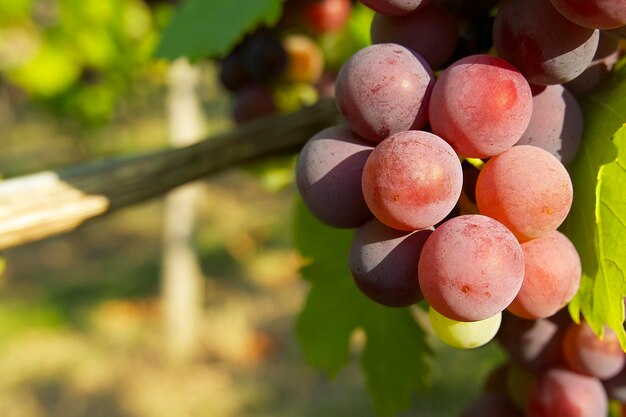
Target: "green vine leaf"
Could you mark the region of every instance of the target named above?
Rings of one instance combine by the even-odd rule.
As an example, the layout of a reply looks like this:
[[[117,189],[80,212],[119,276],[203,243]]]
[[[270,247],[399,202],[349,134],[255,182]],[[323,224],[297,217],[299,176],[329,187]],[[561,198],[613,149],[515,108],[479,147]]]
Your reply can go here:
[[[426,340],[426,334],[413,318],[409,309],[398,309],[381,306],[362,295],[352,280],[348,267],[348,255],[352,237],[352,231],[331,228],[320,223],[313,217],[299,200],[296,206],[295,225],[295,235],[296,247],[310,263],[301,270],[302,275],[312,286],[297,323],[296,331],[308,363],[332,377],[337,375],[350,358],[350,339],[355,330],[362,329],[366,337],[366,343],[361,356],[361,361],[375,409],[381,415],[392,415],[408,407],[413,394],[429,387],[430,377],[430,360],[433,354]]]
[[[188,57],[191,61],[203,58],[211,58],[223,56],[247,33],[256,27],[263,24],[271,26],[277,22],[281,14],[283,0],[186,0],[175,12],[170,23],[165,29],[156,52],[157,57],[172,60],[184,56]]]
[[[626,198],[624,192],[626,188],[626,130],[623,126],[626,122],[626,62],[622,62],[610,79],[591,95],[581,100],[586,126],[580,153],[570,170],[574,189],[574,204],[563,229],[576,246],[581,257],[583,272],[580,290],[568,307],[575,321],[579,321],[582,315],[598,335],[602,334],[605,323],[618,334],[622,347],[626,350],[626,333],[623,326],[624,316],[624,297],[626,293]]]

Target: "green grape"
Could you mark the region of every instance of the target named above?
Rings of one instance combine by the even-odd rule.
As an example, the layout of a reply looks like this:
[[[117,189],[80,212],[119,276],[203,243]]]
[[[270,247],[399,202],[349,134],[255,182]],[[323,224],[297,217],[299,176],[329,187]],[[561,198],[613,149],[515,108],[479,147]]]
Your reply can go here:
[[[35,95],[41,97],[51,97],[61,93],[70,87],[80,76],[80,65],[72,55],[70,51],[63,47],[56,48],[50,43],[44,43],[38,53],[34,58],[24,65],[10,71],[8,75],[10,80]]]
[[[479,347],[484,345],[494,338],[500,326],[502,316],[501,312],[487,319],[473,322],[463,322],[450,319],[444,316],[430,306],[429,313],[430,323],[436,335],[440,340],[453,347],[461,349],[470,349]]]

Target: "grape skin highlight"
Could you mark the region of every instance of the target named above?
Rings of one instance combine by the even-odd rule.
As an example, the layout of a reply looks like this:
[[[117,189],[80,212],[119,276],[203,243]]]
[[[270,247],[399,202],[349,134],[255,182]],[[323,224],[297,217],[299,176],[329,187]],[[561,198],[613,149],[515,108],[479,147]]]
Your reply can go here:
[[[424,243],[433,231],[423,230],[412,232],[404,232],[389,228],[376,219],[372,219],[356,230],[349,255],[349,264],[352,275],[359,289],[370,298],[381,304],[393,307],[399,307],[411,305],[423,299],[418,280],[418,264],[420,253]]]
[[[500,326],[502,313],[498,313],[491,317],[479,321],[467,322],[452,320],[443,315],[438,312],[431,306],[429,309],[429,317],[432,328],[438,338],[450,346],[460,349],[473,349],[484,345],[494,338]]]
[[[590,64],[598,45],[599,31],[577,25],[564,17],[546,0],[502,0],[493,27],[493,41],[498,54],[519,69],[526,77],[530,83],[545,85],[562,83],[572,80],[582,73]]]
[[[444,71],[436,82],[432,92],[429,110],[430,123],[434,133],[440,136],[450,143],[457,153],[464,157],[483,158],[496,155],[510,148],[519,140],[529,123],[532,112],[532,96],[530,87],[519,71],[502,59],[486,55],[473,55],[455,62]]]
[[[298,158],[296,166],[296,185],[305,204],[315,217],[329,226],[348,228],[360,226],[374,216],[368,208],[363,196],[361,188],[361,178],[364,165],[373,148],[370,144],[360,138],[344,126],[335,126],[323,130],[312,137],[303,148]]]
[[[512,231],[521,242],[547,235],[561,225],[570,210],[573,198],[573,187],[567,170],[555,157],[543,149],[527,145],[519,145],[487,161],[479,175],[476,188],[477,203],[480,213],[496,219]]]
[[[424,296],[431,306],[448,318],[461,321],[477,321],[486,319],[504,310],[512,301],[522,285],[524,270],[523,254],[520,246],[513,234],[497,221],[482,215],[464,215],[448,220],[437,228],[424,244],[420,258],[418,270],[419,282]]]
[[[453,150],[444,140],[433,134],[421,131],[405,131],[391,136],[380,143],[368,158],[363,171],[362,184],[363,194],[369,208],[380,221],[391,228],[408,231],[429,228],[444,218],[454,207],[460,195],[463,175],[460,162]]]
[[[352,130],[364,138],[378,142],[395,133],[412,129],[419,129],[425,125],[428,117],[428,104],[434,80],[433,73],[426,61],[416,53],[398,44],[377,44],[360,50],[344,63],[338,75],[336,85],[336,99],[338,107]]]

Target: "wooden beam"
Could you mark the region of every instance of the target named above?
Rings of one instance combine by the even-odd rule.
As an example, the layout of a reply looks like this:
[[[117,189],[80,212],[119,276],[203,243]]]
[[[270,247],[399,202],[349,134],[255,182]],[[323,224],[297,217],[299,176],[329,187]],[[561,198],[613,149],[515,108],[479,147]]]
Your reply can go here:
[[[144,155],[106,160],[74,167],[57,172],[49,171],[6,180],[0,183],[0,250],[71,231],[86,221],[161,195],[178,186],[243,163],[268,157],[297,152],[308,139],[319,130],[338,123],[339,115],[334,100],[327,99],[294,113],[273,116],[241,126],[234,130],[184,148],[170,149]]]

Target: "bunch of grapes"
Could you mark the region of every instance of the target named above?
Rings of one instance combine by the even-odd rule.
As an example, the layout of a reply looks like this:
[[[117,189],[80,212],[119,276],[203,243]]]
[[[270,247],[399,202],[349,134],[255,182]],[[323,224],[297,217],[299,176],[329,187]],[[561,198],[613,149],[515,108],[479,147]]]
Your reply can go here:
[[[618,59],[619,43],[607,30],[626,25],[626,1],[589,0],[584,11],[577,0],[523,0],[440,2],[436,0],[361,0],[377,12],[371,26],[372,45],[357,51],[340,69],[336,83],[336,101],[347,125],[326,128],[308,141],[298,158],[295,179],[304,203],[318,219],[333,227],[356,228],[348,262],[356,285],[368,297],[386,306],[404,307],[426,300],[433,332],[444,342],[459,348],[474,348],[485,344],[498,335],[515,363],[506,373],[517,388],[525,383],[528,389],[513,402],[505,392],[490,393],[468,408],[463,416],[516,416],[522,407],[528,416],[606,416],[608,400],[601,379],[613,378],[624,366],[624,355],[614,334],[607,328],[601,341],[585,323],[575,324],[560,318],[579,287],[582,271],[579,255],[570,240],[557,230],[567,216],[573,200],[573,188],[566,166],[574,160],[581,143],[583,117],[574,95],[592,91]]]
[[[334,34],[344,29],[351,12],[352,6],[351,0],[286,0],[281,21],[273,28],[262,27],[247,36],[225,57],[221,60],[220,79],[223,86],[234,94],[233,118],[238,124],[271,114],[279,110],[293,110],[304,104],[312,104],[321,96],[327,96],[332,93],[335,77],[331,69],[326,68],[324,52],[317,37]]]

